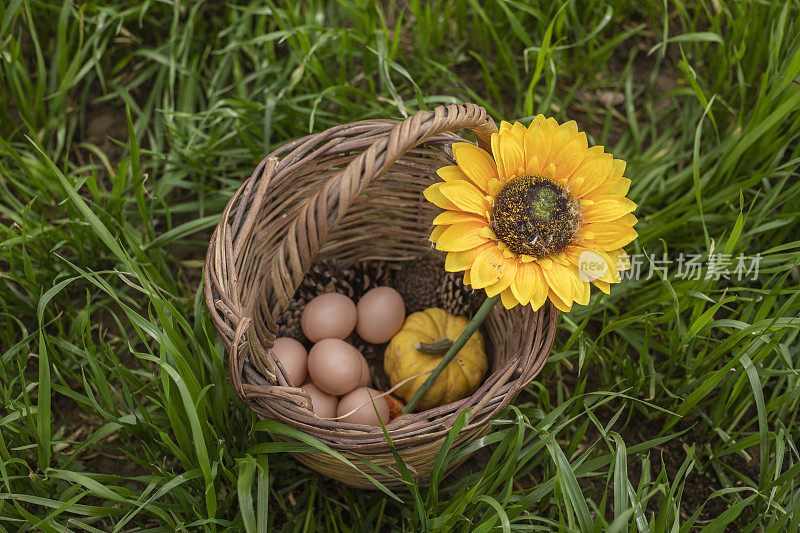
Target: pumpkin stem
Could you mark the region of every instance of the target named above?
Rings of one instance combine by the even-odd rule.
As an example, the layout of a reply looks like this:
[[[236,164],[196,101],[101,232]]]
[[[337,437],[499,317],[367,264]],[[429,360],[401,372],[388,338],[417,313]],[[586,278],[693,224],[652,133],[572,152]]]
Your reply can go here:
[[[425,394],[431,387],[438,376],[461,349],[465,345],[467,341],[478,328],[488,315],[491,310],[500,299],[500,294],[493,297],[488,297],[457,339],[452,344],[437,366],[433,370],[421,387],[415,393],[402,410],[403,414],[410,413]]]
[[[431,343],[416,342],[414,346],[416,350],[426,354],[435,355],[444,355],[452,345],[453,341],[448,338],[443,338],[435,342]]]

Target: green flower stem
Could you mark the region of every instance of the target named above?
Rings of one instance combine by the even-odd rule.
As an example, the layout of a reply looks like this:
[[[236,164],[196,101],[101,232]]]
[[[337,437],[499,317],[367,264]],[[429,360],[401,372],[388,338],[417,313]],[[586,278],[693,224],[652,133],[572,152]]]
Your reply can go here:
[[[460,335],[454,342],[442,359],[423,384],[415,393],[402,410],[404,414],[412,412],[414,408],[424,395],[431,387],[435,380],[449,363],[461,349],[486,318],[493,307],[500,299],[500,294],[486,299],[474,316]]]

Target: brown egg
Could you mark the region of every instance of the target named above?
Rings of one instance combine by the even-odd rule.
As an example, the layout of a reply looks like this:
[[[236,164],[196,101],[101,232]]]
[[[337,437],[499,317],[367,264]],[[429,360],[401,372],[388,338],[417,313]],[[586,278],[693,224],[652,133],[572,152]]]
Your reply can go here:
[[[316,415],[322,418],[334,418],[336,415],[336,411],[338,403],[338,399],[336,396],[330,395],[322,391],[313,383],[309,382],[300,387],[307,392],[311,399],[313,411]]]
[[[399,292],[392,288],[384,286],[372,289],[363,295],[357,304],[357,318],[356,331],[361,338],[370,343],[381,344],[389,341],[402,327],[405,317],[405,305],[402,297]]]
[[[348,393],[358,386],[362,375],[362,367],[360,359],[364,358],[357,349],[343,340],[335,338],[327,338],[316,343],[310,350],[308,360],[308,372],[315,385],[324,392],[333,395],[342,395]]]
[[[285,370],[292,385],[297,387],[306,380],[307,372],[307,353],[305,348],[301,343],[294,339],[287,337],[280,337],[275,340],[272,350],[275,355]]]
[[[389,407],[384,397],[378,397],[382,392],[366,387],[361,387],[354,390],[340,399],[337,409],[337,417],[341,417],[356,409],[353,413],[339,420],[347,423],[380,426],[373,407],[373,402],[385,426],[389,420]]]
[[[351,299],[340,293],[327,293],[318,296],[311,300],[304,308],[301,317],[301,328],[308,341],[315,342],[328,338],[344,339],[353,331],[357,320],[357,311],[356,306]]]
[[[369,366],[366,360],[360,353],[361,371],[361,376],[359,381],[358,386],[363,387],[368,386],[371,382],[371,376]]]

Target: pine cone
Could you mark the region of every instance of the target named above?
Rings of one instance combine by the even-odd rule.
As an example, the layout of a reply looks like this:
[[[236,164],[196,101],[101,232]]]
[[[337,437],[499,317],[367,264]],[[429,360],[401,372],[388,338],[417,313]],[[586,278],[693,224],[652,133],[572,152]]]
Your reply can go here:
[[[433,307],[440,307],[453,314],[467,316],[472,316],[480,304],[474,290],[464,286],[463,281],[463,273],[445,271],[442,261],[434,257],[422,257],[419,261],[406,264],[402,269],[395,274],[393,281],[394,288],[400,292],[406,303],[407,314]]]
[[[301,327],[301,316],[303,308],[305,307],[306,301],[302,299],[294,298],[290,302],[286,309],[281,312],[277,318],[276,322],[278,326],[277,337],[289,337],[302,342],[304,338]]]
[[[461,272],[448,272],[444,271],[444,279],[439,288],[439,306],[446,310],[452,314],[470,317],[476,312],[480,304],[480,300],[477,296],[477,291],[463,285],[463,278],[464,274]]]
[[[295,294],[295,298],[302,299],[308,301],[321,294],[329,292],[338,292],[351,298],[355,296],[354,282],[358,277],[357,267],[348,266],[336,261],[324,261],[312,265],[306,274]]]
[[[350,283],[353,288],[353,300],[357,303],[363,294],[375,287],[389,285],[390,273],[389,265],[382,261],[356,263],[353,267],[353,276]]]
[[[406,307],[407,314],[439,306],[439,293],[444,281],[444,267],[442,263],[431,257],[423,257],[418,261],[407,263],[398,271],[394,273],[392,285],[403,297]]]

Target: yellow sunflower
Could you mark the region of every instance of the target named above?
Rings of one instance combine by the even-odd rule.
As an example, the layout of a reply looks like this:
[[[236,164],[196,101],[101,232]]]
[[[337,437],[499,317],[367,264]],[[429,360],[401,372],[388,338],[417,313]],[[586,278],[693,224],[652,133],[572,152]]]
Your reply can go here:
[[[470,143],[454,143],[453,152],[457,165],[443,167],[437,171],[443,181],[432,185],[423,192],[428,201],[445,210],[436,217],[430,239],[438,249],[447,252],[445,269],[452,272],[464,271],[464,282],[476,289],[484,289],[489,297],[499,295],[506,308],[530,304],[535,311],[549,298],[558,309],[569,312],[574,302],[585,306],[590,299],[590,282],[608,295],[610,284],[620,282],[619,272],[630,264],[622,247],[636,238],[634,209],[638,206],[626,197],[631,181],[623,176],[626,163],[605,152],[602,146],[589,147],[585,133],[579,131],[574,120],[560,125],[553,119],[538,115],[527,129],[523,124],[503,122],[491,139],[492,155]]]

